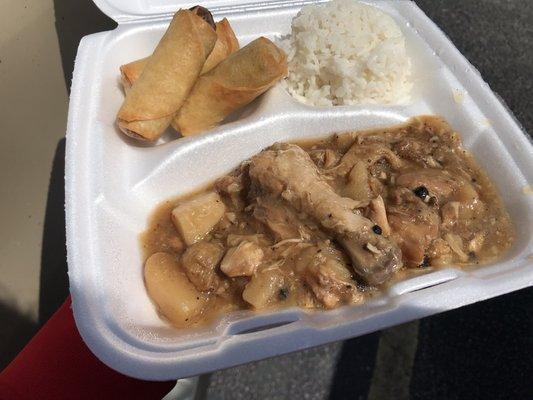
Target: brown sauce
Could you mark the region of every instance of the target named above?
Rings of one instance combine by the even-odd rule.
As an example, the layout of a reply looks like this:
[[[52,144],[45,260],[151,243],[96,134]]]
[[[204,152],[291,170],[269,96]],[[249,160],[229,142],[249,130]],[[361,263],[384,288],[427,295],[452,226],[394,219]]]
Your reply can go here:
[[[190,303],[183,303],[178,315],[169,315],[168,304],[159,297],[157,282],[150,286],[146,277],[149,292],[162,313],[175,325],[181,327],[205,323],[231,310],[297,306],[309,309],[325,309],[362,302],[386,284],[413,273],[451,265],[458,266],[476,265],[495,261],[512,246],[515,235],[510,219],[494,186],[469,153],[462,148],[459,135],[444,121],[436,117],[418,117],[403,125],[385,129],[338,134],[322,140],[299,142],[295,145],[275,145],[242,164],[236,170],[197,192],[164,202],[156,208],[142,237],[143,252],[146,259],[158,251],[170,254],[181,274],[179,279],[189,280],[190,292],[203,303],[191,312]],[[171,217],[172,211],[181,205],[186,205],[176,213],[179,223]],[[197,204],[193,201],[206,193],[211,193]],[[170,299],[180,301],[180,293],[171,294]]]

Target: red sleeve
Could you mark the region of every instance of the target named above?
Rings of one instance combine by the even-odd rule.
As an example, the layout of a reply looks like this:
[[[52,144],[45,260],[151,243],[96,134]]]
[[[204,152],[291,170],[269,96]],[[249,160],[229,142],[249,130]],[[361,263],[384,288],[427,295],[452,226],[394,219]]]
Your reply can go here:
[[[70,305],[70,296],[15,359],[0,374],[0,400],[20,399],[24,400],[37,399],[45,400],[50,399],[59,400],[64,399],[89,400],[100,399],[161,399],[175,386],[175,381],[161,382],[147,382],[124,376],[106,366],[94,356],[81,339],[76,327]]]

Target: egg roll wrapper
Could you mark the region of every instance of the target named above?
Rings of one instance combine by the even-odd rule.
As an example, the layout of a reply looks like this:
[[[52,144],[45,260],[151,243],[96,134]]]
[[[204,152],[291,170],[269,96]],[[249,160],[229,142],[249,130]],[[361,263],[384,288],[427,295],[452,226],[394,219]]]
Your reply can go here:
[[[205,62],[202,69],[201,74],[207,73],[230,55],[239,49],[239,43],[228,21],[225,17],[224,19],[216,23],[216,29],[217,39],[211,52]],[[148,61],[150,57],[146,57],[141,59],[125,64],[120,67],[121,77],[121,81],[125,91],[127,93],[135,81],[137,81]]]
[[[121,78],[121,82],[126,93],[127,94],[131,88],[132,85],[137,81],[145,67],[150,57],[146,57],[123,65],[120,68]]]
[[[218,125],[231,113],[248,104],[271,87],[280,79],[287,75],[287,59],[286,54],[267,38],[260,37],[230,56],[211,71],[199,78],[181,109],[178,112],[172,123],[173,127],[184,136],[195,135]]]
[[[210,71],[230,55],[238,50],[240,46],[233,30],[230,25],[228,20],[226,18],[216,23],[217,41],[211,53],[203,66],[201,74],[204,74]]]
[[[182,105],[198,77],[207,58],[214,46],[217,36],[214,29],[200,17],[187,10],[179,10],[175,15],[168,28],[144,68],[138,79],[128,92],[117,116],[119,126],[122,131],[131,136],[151,141],[157,140],[172,121],[173,116]]]

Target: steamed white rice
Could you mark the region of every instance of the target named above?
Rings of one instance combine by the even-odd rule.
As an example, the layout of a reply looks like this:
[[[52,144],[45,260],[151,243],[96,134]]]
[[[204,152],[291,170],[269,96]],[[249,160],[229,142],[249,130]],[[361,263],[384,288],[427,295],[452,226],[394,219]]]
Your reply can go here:
[[[395,21],[388,15],[376,8],[351,0],[334,0],[324,5],[304,6],[292,22],[292,33],[282,40],[280,44],[288,54],[289,66],[289,73],[285,83],[287,90],[297,99],[307,104],[318,106],[403,103],[409,100],[411,86],[410,77],[411,63],[406,53],[404,36]]]

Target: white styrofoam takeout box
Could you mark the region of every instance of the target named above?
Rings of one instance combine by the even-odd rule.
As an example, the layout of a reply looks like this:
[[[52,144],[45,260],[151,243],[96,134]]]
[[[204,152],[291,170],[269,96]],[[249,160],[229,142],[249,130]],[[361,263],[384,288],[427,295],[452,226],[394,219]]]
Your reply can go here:
[[[412,2],[368,1],[392,16],[404,32],[414,69],[414,89],[412,102],[404,106],[357,106],[329,108],[313,108],[297,103],[278,85],[251,105],[237,118],[202,136],[172,141],[170,136],[153,147],[141,146],[120,134],[115,125],[115,115],[124,97],[118,80],[120,64],[151,54],[177,6],[172,0],[95,0],[100,8],[120,24],[115,30],[91,35],[82,39],[77,55],[71,93],[67,134],[66,179],[66,219],[69,274],[75,319],[82,337],[97,357],[116,370],[137,378],[160,380],[189,376],[359,335],[533,285],[533,196],[524,194],[523,188],[533,182],[533,147],[513,117],[475,70],[437,27]],[[148,215],[160,201],[189,191],[231,170],[242,161],[277,141],[323,136],[335,132],[396,124],[422,112],[442,115],[461,133],[466,147],[471,150],[498,186],[518,232],[516,245],[500,262],[477,269],[463,270],[452,267],[397,283],[381,296],[363,305],[343,307],[332,311],[308,313],[295,309],[260,314],[244,311],[223,317],[214,327],[192,330],[176,330],[160,319],[145,291],[138,234],[145,229]],[[208,0],[204,3],[217,18],[228,17],[242,45],[260,35],[271,37],[289,32],[291,19],[307,1],[273,0],[237,5],[233,0]]]

